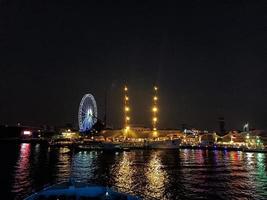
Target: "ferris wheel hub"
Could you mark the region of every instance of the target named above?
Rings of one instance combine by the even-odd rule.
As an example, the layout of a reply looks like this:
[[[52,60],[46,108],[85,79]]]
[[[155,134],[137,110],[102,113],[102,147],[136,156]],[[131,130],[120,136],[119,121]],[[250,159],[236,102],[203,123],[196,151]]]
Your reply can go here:
[[[90,131],[95,123],[97,122],[97,107],[96,102],[92,94],[87,94],[85,95],[84,95],[80,103],[78,114],[78,119],[80,132],[83,132]]]

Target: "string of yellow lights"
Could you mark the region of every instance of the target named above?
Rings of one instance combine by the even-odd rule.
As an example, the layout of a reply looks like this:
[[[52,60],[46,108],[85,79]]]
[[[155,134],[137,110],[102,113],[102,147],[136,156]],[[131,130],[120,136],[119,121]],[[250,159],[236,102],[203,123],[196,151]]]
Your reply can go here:
[[[156,86],[155,85],[153,89],[154,93],[153,98],[152,115],[152,119],[153,135],[155,137],[157,137],[158,133],[157,135],[157,129],[158,119],[157,115],[158,117],[158,94],[157,96],[158,92],[158,87]]]
[[[125,124],[124,129],[125,127],[125,133],[127,134],[130,129],[130,124],[129,126],[130,120],[129,111],[130,113],[129,101],[128,88],[126,85],[124,88],[124,112],[125,116],[124,120]]]

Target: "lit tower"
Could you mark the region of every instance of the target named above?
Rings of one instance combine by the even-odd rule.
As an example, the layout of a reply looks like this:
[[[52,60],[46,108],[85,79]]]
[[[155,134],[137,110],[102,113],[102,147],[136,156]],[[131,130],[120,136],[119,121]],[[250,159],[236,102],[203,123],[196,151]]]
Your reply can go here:
[[[153,99],[152,114],[152,121],[153,133],[153,137],[157,137],[158,133],[157,135],[157,130],[158,116],[157,118],[158,114],[158,94],[157,96],[158,91],[158,87],[156,86],[154,86],[153,91]]]
[[[243,131],[245,132],[249,132],[249,123],[247,122],[243,127]]]
[[[126,135],[127,133],[128,132],[130,128],[129,124],[130,120],[129,112],[130,110],[129,103],[128,88],[126,85],[124,88],[124,118],[125,116],[124,121],[124,127]]]

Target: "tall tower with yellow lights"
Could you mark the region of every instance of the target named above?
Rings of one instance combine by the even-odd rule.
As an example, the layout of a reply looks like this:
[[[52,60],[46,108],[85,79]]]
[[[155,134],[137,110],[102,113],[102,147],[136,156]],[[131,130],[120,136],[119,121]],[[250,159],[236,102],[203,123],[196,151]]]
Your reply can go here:
[[[153,101],[152,112],[152,123],[153,133],[153,137],[157,137],[158,134],[157,133],[158,116],[158,87],[156,86],[154,86],[153,91],[153,99],[152,103]]]
[[[126,85],[124,88],[124,128],[126,136],[129,131],[130,129],[130,120],[129,111],[130,113],[129,101],[128,88]]]

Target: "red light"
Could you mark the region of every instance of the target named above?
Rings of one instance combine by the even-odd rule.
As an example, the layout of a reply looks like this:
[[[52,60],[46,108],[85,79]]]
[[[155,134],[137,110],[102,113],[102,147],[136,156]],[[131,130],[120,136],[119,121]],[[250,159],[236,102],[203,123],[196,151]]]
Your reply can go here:
[[[23,135],[31,135],[31,131],[23,131]]]

